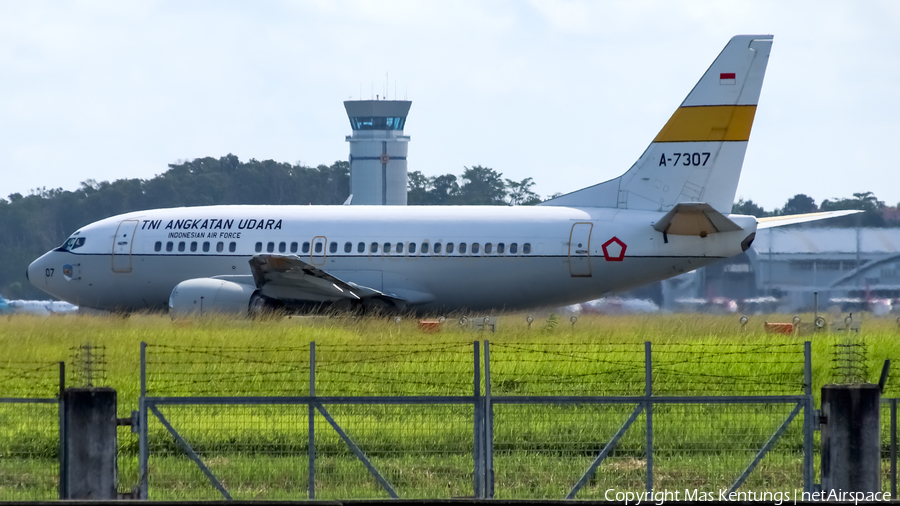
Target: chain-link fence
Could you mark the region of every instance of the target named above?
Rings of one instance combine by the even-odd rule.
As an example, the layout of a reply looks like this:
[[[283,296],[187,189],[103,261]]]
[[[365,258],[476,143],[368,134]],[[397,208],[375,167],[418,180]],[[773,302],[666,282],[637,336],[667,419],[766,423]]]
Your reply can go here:
[[[811,487],[812,445],[809,344],[736,345],[626,344],[576,343],[469,343],[359,345],[311,345],[307,348],[187,348],[147,345],[142,361],[142,465],[144,497],[155,499],[299,499],[496,497],[501,498],[605,498],[605,491],[695,488],[774,490]]]
[[[0,501],[51,500],[59,498],[59,471],[60,413],[58,396],[65,372],[63,365],[57,362],[0,362],[0,446]]]

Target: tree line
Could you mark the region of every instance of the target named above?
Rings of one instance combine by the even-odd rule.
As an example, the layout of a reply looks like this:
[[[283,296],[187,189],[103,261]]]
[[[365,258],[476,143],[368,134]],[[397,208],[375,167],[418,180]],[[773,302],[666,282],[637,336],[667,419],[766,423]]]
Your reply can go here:
[[[314,167],[264,160],[240,161],[237,156],[231,154],[217,159],[209,157],[171,164],[165,172],[150,179],[122,179],[111,182],[86,180],[75,190],[38,188],[25,195],[15,193],[0,201],[0,233],[5,239],[0,245],[0,294],[9,299],[43,299],[48,296],[27,282],[25,272],[29,263],[45,252],[62,244],[68,236],[84,225],[115,215],[145,209],[192,206],[254,204],[269,205],[341,205],[349,194],[349,162],[343,161]],[[472,205],[512,205],[537,203],[541,200],[531,189],[534,184],[530,177],[520,182],[502,179],[502,174],[489,168],[476,165],[465,169],[460,177],[450,174],[429,178],[416,171],[409,174],[409,203],[413,205],[465,204]]]
[[[349,162],[343,161],[314,167],[264,160],[240,161],[237,156],[230,154],[219,158],[206,157],[168,165],[168,170],[150,179],[122,179],[111,182],[87,180],[74,190],[40,188],[31,191],[29,195],[15,193],[0,201],[0,232],[5,240],[0,245],[0,294],[7,298],[41,299],[48,296],[27,282],[24,274],[29,263],[45,252],[62,244],[67,237],[82,226],[114,215],[146,209],[188,206],[249,204],[274,205],[340,205],[349,196]],[[534,181],[530,177],[519,181],[503,178],[503,174],[486,166],[464,167],[461,175],[447,174],[429,177],[416,170],[408,174],[408,205],[532,205],[542,202],[541,197],[533,191]],[[830,199],[817,206],[813,199],[801,193],[793,197],[781,208],[768,212],[750,200],[738,200],[732,212],[761,217],[840,209],[865,209],[863,217],[846,222],[846,226],[900,226],[900,213],[896,207],[887,207],[870,192],[855,194],[852,199]]]
[[[900,203],[896,206],[887,206],[884,201],[879,201],[873,192],[853,193],[853,198],[845,198],[825,199],[818,206],[813,198],[805,194],[798,194],[788,199],[784,206],[768,212],[751,200],[740,199],[733,204],[732,213],[764,217],[793,215],[828,211],[851,210],[860,210],[864,212],[820,224],[824,226],[900,227]]]

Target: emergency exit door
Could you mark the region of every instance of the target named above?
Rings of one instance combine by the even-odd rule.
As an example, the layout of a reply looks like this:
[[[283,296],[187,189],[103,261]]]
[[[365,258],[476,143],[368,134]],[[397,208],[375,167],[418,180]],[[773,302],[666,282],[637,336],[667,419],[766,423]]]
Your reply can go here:
[[[323,236],[315,236],[312,242],[312,247],[310,252],[311,256],[311,263],[314,265],[324,265],[326,258],[326,254],[327,238]]]
[[[591,277],[592,273],[590,261],[590,237],[593,225],[590,223],[577,223],[573,225],[570,235],[569,248],[569,263],[570,273],[572,277]]]
[[[132,258],[131,258],[134,233],[138,224],[138,220],[125,220],[120,223],[114,240],[112,252],[112,268],[113,272],[122,273],[127,273],[132,271]]]

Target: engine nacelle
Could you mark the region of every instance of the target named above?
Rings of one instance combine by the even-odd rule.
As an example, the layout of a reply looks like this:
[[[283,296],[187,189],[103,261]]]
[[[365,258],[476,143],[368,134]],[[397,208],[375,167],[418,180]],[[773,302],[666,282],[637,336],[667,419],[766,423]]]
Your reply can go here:
[[[184,281],[175,286],[169,297],[169,315],[174,318],[184,316],[195,316],[211,314],[225,314],[244,317],[248,316],[252,298],[256,291],[256,287],[249,285],[219,279],[207,278],[198,278]]]

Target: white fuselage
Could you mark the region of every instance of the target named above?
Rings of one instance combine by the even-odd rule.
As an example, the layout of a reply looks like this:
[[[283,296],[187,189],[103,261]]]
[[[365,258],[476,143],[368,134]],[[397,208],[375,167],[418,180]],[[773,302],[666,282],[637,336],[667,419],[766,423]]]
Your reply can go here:
[[[83,227],[72,237],[85,238],[77,248],[51,250],[28,267],[29,280],[47,293],[79,306],[112,310],[165,309],[174,286],[187,279],[250,274],[248,261],[256,254],[293,254],[340,279],[392,294],[410,302],[410,308],[427,312],[462,310],[518,309],[580,302],[676,275],[742,252],[741,242],[756,230],[756,219],[745,216],[730,216],[742,231],[711,234],[706,237],[668,235],[667,239],[651,226],[665,213],[602,208],[542,207],[216,206],[152,210],[115,216]]]

